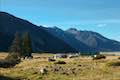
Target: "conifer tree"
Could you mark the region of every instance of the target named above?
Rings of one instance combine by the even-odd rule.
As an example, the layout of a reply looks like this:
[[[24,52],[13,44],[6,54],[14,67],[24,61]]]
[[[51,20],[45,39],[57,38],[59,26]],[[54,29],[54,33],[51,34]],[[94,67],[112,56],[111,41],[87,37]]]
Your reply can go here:
[[[32,51],[31,40],[30,36],[28,32],[26,32],[23,37],[22,42],[22,55],[24,58],[27,57],[32,57]]]
[[[22,52],[21,47],[21,41],[19,35],[19,33],[17,31],[15,34],[15,37],[13,41],[11,46],[10,47],[9,54],[7,58],[12,58],[10,57],[15,58],[20,58],[21,54],[21,50]]]
[[[7,68],[12,67],[21,62],[20,55],[21,57],[21,41],[19,35],[19,34],[17,31],[15,34],[15,37],[13,41],[11,46],[10,47],[9,53],[7,57],[3,60],[0,61],[0,67]]]

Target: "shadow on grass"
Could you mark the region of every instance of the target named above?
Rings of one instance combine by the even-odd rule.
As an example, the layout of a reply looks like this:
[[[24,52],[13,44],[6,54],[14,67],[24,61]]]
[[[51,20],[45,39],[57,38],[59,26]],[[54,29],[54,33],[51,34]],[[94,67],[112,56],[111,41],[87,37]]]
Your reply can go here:
[[[0,80],[15,80],[15,79],[5,76],[0,75]]]

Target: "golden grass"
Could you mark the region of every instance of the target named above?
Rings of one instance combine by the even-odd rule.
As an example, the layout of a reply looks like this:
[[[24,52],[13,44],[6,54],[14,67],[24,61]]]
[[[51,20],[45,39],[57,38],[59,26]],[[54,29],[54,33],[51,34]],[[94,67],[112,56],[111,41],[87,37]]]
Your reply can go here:
[[[17,65],[13,68],[0,68],[0,75],[2,75],[17,79],[26,80],[120,80],[120,67],[112,67],[106,66],[106,62],[107,63],[110,61],[120,61],[117,59],[118,55],[117,57],[111,56],[107,56],[107,59],[103,60],[98,60],[94,61],[90,58],[86,57],[82,57],[70,59],[58,59],[56,60],[61,60],[66,62],[68,64],[60,65],[55,65],[54,62],[49,62],[47,61],[47,57],[49,57],[53,55],[54,54],[33,54],[34,56],[35,57],[31,60],[24,60],[19,64]],[[69,75],[58,73],[60,72],[56,73],[52,72],[53,71],[48,71],[48,74],[43,75],[39,72],[41,68],[45,67],[48,66],[61,66],[64,70],[69,69],[67,70],[71,69],[75,69],[75,74],[69,74]],[[0,56],[4,56],[5,58],[4,54],[0,54]]]
[[[0,59],[3,59],[9,54],[5,52],[1,52],[0,55]]]

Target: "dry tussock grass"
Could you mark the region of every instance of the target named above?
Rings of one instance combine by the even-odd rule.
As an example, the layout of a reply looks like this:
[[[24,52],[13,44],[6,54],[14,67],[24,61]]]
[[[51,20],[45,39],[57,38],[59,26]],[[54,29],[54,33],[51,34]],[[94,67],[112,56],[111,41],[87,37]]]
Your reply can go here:
[[[50,54],[35,54],[34,57],[34,59],[30,60],[24,60],[19,64],[14,67],[15,68],[11,68],[3,69],[5,68],[0,68],[0,75],[8,76],[9,77],[24,80],[22,79],[29,80],[27,79],[32,80],[120,80],[120,67],[115,67],[105,66],[110,60],[114,61],[118,61],[117,57],[108,56],[109,58],[100,60],[94,60],[93,62],[92,58],[88,57],[83,57],[68,59],[57,59],[57,61],[60,60],[64,61],[68,64],[61,65],[59,64],[55,65],[54,62],[48,62],[47,58],[41,58],[44,57],[49,57],[53,55],[54,54],[48,55]],[[64,72],[65,69],[67,73],[67,69],[69,73],[69,70],[73,70],[75,72],[73,73],[67,74],[62,74],[58,72],[49,71],[53,69],[50,69],[57,66],[62,67]],[[40,71],[41,67],[42,68],[47,66],[48,68],[48,74],[44,75],[40,74],[39,70]],[[2,55],[3,57],[3,54]],[[111,57],[111,60],[110,58]]]
[[[0,55],[0,59],[3,59],[9,54],[5,52],[1,52]]]

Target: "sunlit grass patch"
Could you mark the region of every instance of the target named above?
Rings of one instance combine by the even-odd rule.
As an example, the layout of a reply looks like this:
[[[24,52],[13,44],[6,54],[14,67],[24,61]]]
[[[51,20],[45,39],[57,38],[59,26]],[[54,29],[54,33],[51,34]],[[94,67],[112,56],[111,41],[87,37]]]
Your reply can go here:
[[[119,80],[120,78],[120,67],[115,67],[107,66],[105,65],[109,63],[107,62],[116,61],[114,62],[119,61],[116,57],[116,59],[108,59],[92,60],[92,58],[84,57],[70,58],[72,59],[64,58],[57,58],[55,62],[59,61],[64,61],[67,63],[63,65],[61,64],[54,64],[54,62],[50,62],[46,57],[50,57],[54,55],[55,54],[34,54],[32,59],[21,60],[23,61],[15,66],[16,67],[10,68],[0,68],[0,75],[6,76],[11,78],[24,80]],[[48,72],[45,74],[41,74],[40,71],[41,68],[46,68]],[[55,70],[58,69],[58,71]],[[37,57],[39,58],[36,58]],[[42,58],[43,57],[45,58]]]

